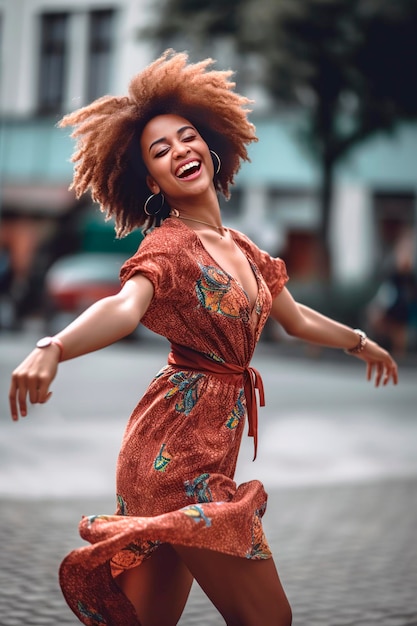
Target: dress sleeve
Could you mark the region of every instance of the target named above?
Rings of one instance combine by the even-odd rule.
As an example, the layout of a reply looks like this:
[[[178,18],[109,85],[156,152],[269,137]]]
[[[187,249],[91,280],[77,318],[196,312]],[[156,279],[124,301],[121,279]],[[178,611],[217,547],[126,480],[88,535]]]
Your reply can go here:
[[[235,231],[238,236],[238,242],[247,254],[252,258],[262,275],[268,287],[273,299],[282,291],[289,279],[286,268],[285,262],[280,257],[273,257],[265,251],[258,248],[247,236]]]
[[[168,294],[172,286],[173,271],[171,259],[172,253],[166,241],[157,236],[157,233],[149,233],[141,243],[136,253],[123,264],[120,271],[120,280],[122,286],[138,272],[150,280],[153,285],[155,294],[161,293]]]

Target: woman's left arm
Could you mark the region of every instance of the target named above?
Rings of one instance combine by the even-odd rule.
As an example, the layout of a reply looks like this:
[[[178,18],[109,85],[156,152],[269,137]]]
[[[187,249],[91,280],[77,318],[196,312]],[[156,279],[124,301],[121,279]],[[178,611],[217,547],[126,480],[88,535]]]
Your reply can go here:
[[[273,302],[270,316],[279,323],[289,335],[296,337],[304,341],[328,347],[343,349],[349,351],[361,345],[361,350],[351,354],[367,363],[367,379],[371,380],[375,373],[375,385],[379,386],[381,382],[384,386],[391,380],[396,385],[398,381],[398,372],[397,365],[389,353],[373,341],[368,338],[361,344],[360,337],[356,331],[349,327],[321,314],[314,310],[294,300],[287,288],[284,288]]]

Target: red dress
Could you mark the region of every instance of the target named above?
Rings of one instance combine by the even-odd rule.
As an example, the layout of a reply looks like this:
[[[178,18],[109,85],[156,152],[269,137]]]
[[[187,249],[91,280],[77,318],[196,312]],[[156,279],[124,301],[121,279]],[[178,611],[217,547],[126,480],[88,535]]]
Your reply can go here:
[[[262,529],[261,519],[266,507],[267,497],[261,482],[253,481],[237,486],[233,479],[246,415],[245,378],[249,375],[247,369],[263,327],[269,315],[272,300],[280,292],[288,279],[283,261],[260,250],[243,234],[230,229],[231,236],[246,256],[257,279],[258,295],[252,312],[246,293],[237,281],[223,270],[208,253],[196,233],[178,219],[170,218],[146,236],[135,255],[124,264],[121,270],[122,285],[139,271],[154,284],[154,297],[142,321],[145,326],[166,337],[172,343],[192,350],[207,367],[196,369],[167,364],[156,374],[131,416],[124,435],[117,468],[117,514],[83,517],[79,534],[91,544],[71,552],[61,564],[60,583],[67,602],[80,620],[86,625],[139,626],[135,611],[113,579],[124,569],[138,565],[164,542],[210,549],[249,559],[269,558],[271,554]],[[211,372],[211,364],[240,366],[244,374],[221,375]]]

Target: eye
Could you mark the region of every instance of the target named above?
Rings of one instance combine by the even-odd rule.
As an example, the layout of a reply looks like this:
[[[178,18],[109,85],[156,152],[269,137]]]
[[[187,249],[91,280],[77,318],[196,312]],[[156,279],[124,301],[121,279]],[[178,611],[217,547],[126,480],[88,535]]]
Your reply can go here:
[[[159,158],[165,155],[169,151],[169,147],[165,147],[157,151],[154,155],[155,158]]]
[[[182,138],[183,141],[186,142],[194,140],[196,137],[196,135],[194,134],[190,135],[187,135]]]

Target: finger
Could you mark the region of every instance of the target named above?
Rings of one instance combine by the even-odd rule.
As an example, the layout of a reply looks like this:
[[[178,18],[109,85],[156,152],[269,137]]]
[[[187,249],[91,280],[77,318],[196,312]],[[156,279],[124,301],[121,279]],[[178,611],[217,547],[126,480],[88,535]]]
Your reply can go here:
[[[19,419],[19,415],[17,405],[16,397],[17,391],[16,384],[13,378],[12,379],[12,380],[9,392],[9,401],[11,416],[13,420],[13,421],[17,421]]]
[[[50,396],[49,387],[51,380],[48,375],[41,374],[36,377],[36,397],[34,394],[34,402],[39,403],[44,403],[48,400]]]
[[[391,362],[385,364],[385,371],[384,375],[383,384],[385,387],[390,381],[392,377],[393,382],[395,382],[395,368]]]
[[[383,386],[386,386],[389,382],[391,378],[392,374],[392,372],[391,368],[386,367],[385,370],[385,374],[383,380]]]
[[[25,381],[21,380],[18,386],[17,391],[17,397],[18,405],[21,417],[25,417],[27,414],[27,386]]]
[[[39,388],[38,393],[38,397],[37,402],[42,404],[47,402],[53,393],[48,390],[49,385],[41,385]]]
[[[396,385],[398,382],[398,367],[396,362],[392,359],[391,358],[390,365],[390,376],[392,379],[394,385]]]
[[[395,386],[398,382],[398,370],[396,364],[394,364],[391,368],[390,366],[388,379],[387,384],[391,378]]]
[[[37,377],[30,380],[29,379],[28,388],[28,394],[30,402],[33,404],[37,403],[39,401],[38,398],[40,386],[40,382],[39,382]]]
[[[371,381],[372,380],[373,372],[373,363],[371,362],[367,362],[367,370],[366,375],[367,381]]]
[[[383,375],[384,369],[384,367],[382,363],[378,363],[376,367],[377,367],[377,372],[375,378],[375,387],[379,387]]]
[[[50,390],[46,395],[44,399],[40,402],[43,403],[45,403],[49,400],[52,395],[52,393]]]

